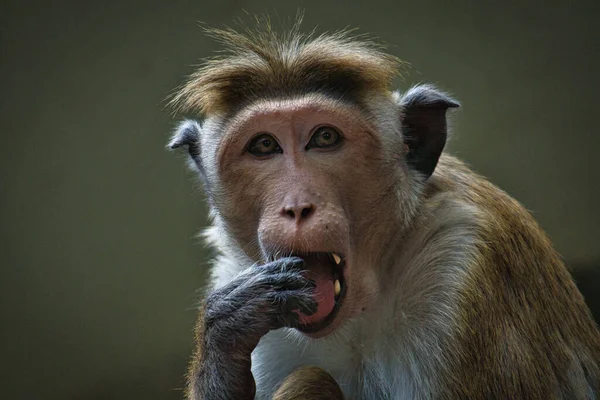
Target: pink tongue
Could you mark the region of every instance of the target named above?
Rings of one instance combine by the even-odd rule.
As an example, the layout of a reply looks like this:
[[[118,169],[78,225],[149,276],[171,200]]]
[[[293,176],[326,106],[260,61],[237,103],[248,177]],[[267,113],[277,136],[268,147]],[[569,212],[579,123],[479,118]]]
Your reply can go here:
[[[315,281],[316,285],[314,297],[318,304],[317,312],[309,316],[297,311],[299,315],[299,320],[301,324],[313,324],[319,322],[329,315],[333,311],[335,302],[334,299],[334,283],[330,274],[309,272],[308,277],[314,281]]]

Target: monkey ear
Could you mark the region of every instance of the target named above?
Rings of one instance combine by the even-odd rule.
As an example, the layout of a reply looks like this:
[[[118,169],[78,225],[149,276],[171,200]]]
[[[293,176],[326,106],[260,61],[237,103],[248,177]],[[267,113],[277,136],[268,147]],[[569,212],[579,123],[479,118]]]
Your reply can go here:
[[[412,88],[399,98],[402,114],[402,131],[405,143],[408,147],[407,162],[411,167],[423,174],[426,180],[432,175],[446,143],[447,133],[446,111],[450,108],[459,107],[459,103],[431,85],[419,85]]]
[[[175,149],[182,147],[187,147],[188,153],[196,168],[203,174],[203,168],[200,156],[200,137],[202,130],[200,123],[196,121],[187,119],[181,122],[176,129],[168,145],[168,148]]]

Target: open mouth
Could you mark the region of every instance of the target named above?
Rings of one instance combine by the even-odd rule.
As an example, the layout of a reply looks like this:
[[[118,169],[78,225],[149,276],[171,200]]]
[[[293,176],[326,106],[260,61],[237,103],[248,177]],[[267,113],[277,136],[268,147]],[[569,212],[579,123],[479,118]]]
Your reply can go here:
[[[316,282],[315,297],[318,305],[317,310],[313,315],[305,315],[299,312],[300,318],[300,324],[298,329],[305,333],[315,333],[327,327],[335,318],[343,302],[347,290],[347,286],[344,277],[345,258],[337,253],[325,252],[314,252],[310,253],[295,253],[294,256],[298,256],[304,260],[308,277]]]

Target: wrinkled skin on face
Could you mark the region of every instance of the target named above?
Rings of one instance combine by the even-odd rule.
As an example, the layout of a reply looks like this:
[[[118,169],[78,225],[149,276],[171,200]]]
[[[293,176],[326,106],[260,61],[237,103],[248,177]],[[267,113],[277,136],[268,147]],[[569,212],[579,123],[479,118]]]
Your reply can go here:
[[[229,201],[216,201],[232,207],[219,209],[219,213],[245,253],[257,262],[297,253],[332,252],[343,255],[346,262],[343,272],[347,290],[343,303],[334,321],[316,336],[322,336],[334,330],[346,319],[366,308],[369,300],[378,290],[378,286],[375,261],[386,244],[370,242],[375,229],[391,231],[389,215],[381,215],[380,208],[392,210],[397,200],[392,186],[402,177],[399,165],[383,158],[382,141],[362,111],[354,106],[326,100],[316,101],[312,100],[287,100],[262,102],[247,108],[226,127],[218,157],[219,174],[221,178],[221,196],[226,196]],[[340,134],[340,141],[335,145],[327,148],[311,147],[311,139],[320,126],[331,127]],[[258,157],[249,151],[248,146],[260,134],[268,134],[276,143],[268,142],[272,146],[280,146],[277,152]]]

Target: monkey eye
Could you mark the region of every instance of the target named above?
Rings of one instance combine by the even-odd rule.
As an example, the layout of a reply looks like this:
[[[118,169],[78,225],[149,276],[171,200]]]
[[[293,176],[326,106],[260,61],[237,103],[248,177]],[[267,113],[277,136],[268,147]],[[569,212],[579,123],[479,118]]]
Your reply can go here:
[[[329,148],[333,147],[337,145],[342,141],[342,137],[338,130],[330,126],[319,126],[315,131],[306,147],[307,150],[313,148]]]
[[[252,139],[249,143],[246,150],[251,154],[258,157],[270,155],[280,153],[282,153],[282,149],[276,140],[273,136],[269,134],[263,133],[264,134],[259,134]]]

